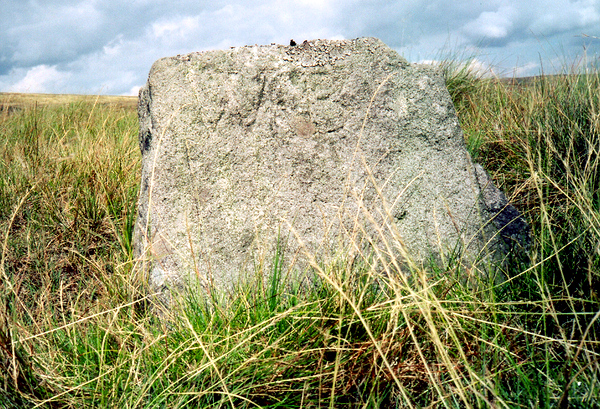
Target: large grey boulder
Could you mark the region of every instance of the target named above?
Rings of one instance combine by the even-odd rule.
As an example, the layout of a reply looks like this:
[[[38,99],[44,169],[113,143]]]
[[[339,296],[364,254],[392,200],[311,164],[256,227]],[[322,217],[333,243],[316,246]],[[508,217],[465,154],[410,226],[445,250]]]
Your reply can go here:
[[[308,264],[306,252],[325,262],[341,251],[373,255],[383,269],[394,258],[401,267],[458,256],[471,266],[496,264],[527,236],[527,226],[480,166],[473,163],[466,149],[456,113],[440,72],[431,66],[411,65],[376,38],[363,38],[345,41],[312,41],[294,46],[249,46],[163,58],[154,63],[139,99],[140,143],[143,159],[138,219],[135,228],[134,246],[155,289],[180,285],[190,279],[225,289],[260,264],[270,265],[278,239],[287,243],[285,268],[303,270]]]

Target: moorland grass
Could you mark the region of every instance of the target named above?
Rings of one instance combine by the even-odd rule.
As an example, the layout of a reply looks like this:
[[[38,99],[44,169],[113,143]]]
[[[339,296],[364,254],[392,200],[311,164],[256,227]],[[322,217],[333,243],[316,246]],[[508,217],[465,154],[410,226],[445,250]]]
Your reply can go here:
[[[412,271],[410,275],[379,272],[376,253],[361,259],[342,257],[329,265],[313,264],[317,279],[310,287],[289,285],[277,259],[254,272],[257,280],[242,283],[233,291],[210,299],[193,292],[174,306],[176,313],[168,323],[152,314],[146,287],[136,272],[131,245],[140,162],[137,144],[137,119],[133,110],[83,103],[27,108],[20,111],[0,110],[0,229],[2,241],[0,268],[0,408],[59,407],[171,408],[196,407],[374,408],[389,407],[594,407],[600,394],[599,374],[600,184],[598,173],[600,80],[597,72],[540,79],[525,86],[478,78],[462,69],[446,69],[447,81],[472,155],[481,162],[528,220],[533,234],[529,264],[508,266],[509,282],[471,287],[459,278],[466,272],[456,263]]]

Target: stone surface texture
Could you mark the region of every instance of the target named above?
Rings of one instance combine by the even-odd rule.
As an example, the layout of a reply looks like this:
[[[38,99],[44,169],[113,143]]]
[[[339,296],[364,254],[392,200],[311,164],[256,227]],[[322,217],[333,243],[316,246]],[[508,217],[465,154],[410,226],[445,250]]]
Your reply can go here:
[[[391,255],[404,260],[407,255],[417,264],[459,253],[472,264],[478,260],[497,261],[527,235],[527,226],[480,166],[473,163],[467,151],[454,107],[440,72],[435,67],[410,64],[376,38],[337,41],[315,40],[292,46],[249,46],[163,58],[154,63],[139,99],[140,143],[143,159],[138,215],[134,237],[135,255],[141,259],[153,287],[158,290],[193,279],[225,288],[261,263],[270,264],[278,238],[287,244],[285,267],[306,268],[305,250],[324,261],[343,249],[356,252],[378,249],[382,261]]]

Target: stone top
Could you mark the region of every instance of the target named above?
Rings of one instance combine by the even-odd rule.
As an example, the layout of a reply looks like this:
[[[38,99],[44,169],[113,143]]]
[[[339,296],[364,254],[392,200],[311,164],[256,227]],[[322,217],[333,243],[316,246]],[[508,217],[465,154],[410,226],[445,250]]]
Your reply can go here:
[[[273,70],[279,65],[276,60],[294,64],[300,67],[313,67],[334,66],[354,55],[359,55],[365,52],[376,56],[379,60],[385,55],[391,65],[408,65],[407,61],[387,46],[381,40],[374,38],[360,38],[353,40],[326,40],[318,39],[309,41],[307,40],[294,46],[273,44],[269,45],[260,45],[232,47],[228,50],[216,50],[197,52],[171,57],[167,57],[156,62],[161,67],[161,60],[176,60],[184,62],[197,61],[203,61],[209,66],[211,62],[218,64],[219,61],[223,62],[224,57],[228,60],[227,65],[235,60],[247,64],[255,64],[260,60],[270,60],[274,63]]]

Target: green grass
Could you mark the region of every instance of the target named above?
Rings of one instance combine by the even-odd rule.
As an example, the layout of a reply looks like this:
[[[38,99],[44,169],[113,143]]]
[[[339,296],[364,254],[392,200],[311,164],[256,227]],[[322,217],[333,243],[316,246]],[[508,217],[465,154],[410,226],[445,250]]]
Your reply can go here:
[[[289,286],[277,259],[254,272],[257,278],[211,300],[193,294],[176,304],[172,320],[160,320],[152,313],[145,283],[139,278],[130,247],[135,215],[140,161],[137,143],[137,120],[134,110],[90,102],[28,107],[18,111],[0,110],[0,229],[2,244],[0,271],[0,408],[56,407],[165,408],[201,407],[362,408],[396,407],[505,408],[597,407],[600,394],[600,297],[600,186],[598,165],[600,118],[600,79],[597,73],[543,78],[526,85],[479,79],[464,70],[448,68],[444,71],[472,155],[488,169],[497,183],[529,221],[532,231],[531,264],[509,266],[509,282],[468,287],[459,265],[440,266],[406,275],[381,272],[373,260],[342,257],[330,265],[313,265],[317,279],[310,285]]]

